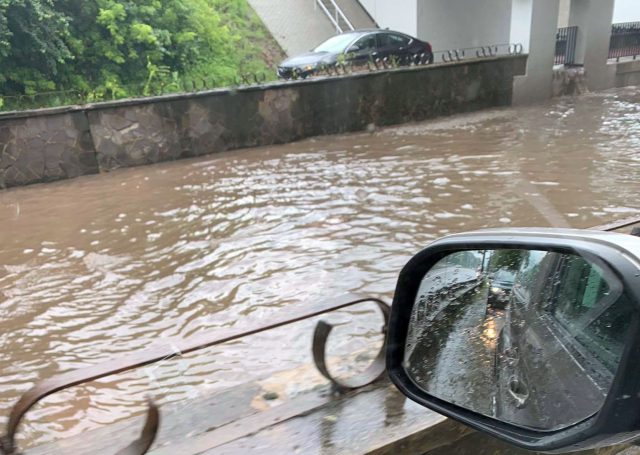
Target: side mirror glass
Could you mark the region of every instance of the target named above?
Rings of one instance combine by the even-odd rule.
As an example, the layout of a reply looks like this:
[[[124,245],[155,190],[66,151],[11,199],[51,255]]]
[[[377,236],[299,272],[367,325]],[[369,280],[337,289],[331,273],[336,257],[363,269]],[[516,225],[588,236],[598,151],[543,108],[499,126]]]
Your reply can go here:
[[[540,250],[508,249],[491,249],[454,252],[440,259],[424,276],[414,303],[405,348],[404,365],[410,378],[426,393],[484,415],[524,427],[543,430],[557,430],[579,422],[598,412],[604,403],[619,363],[634,306],[622,296],[622,285],[612,272],[581,256]]]
[[[598,418],[613,422],[612,406],[619,406],[622,399],[632,400],[640,406],[640,383],[629,375],[627,358],[637,336],[640,272],[636,258],[640,250],[640,239],[622,234],[599,233],[605,240],[596,242],[593,231],[581,237],[576,230],[542,230],[549,236],[527,234],[526,230],[509,232],[491,231],[454,236],[437,241],[410,261],[401,274],[393,304],[388,346],[387,362],[391,378],[405,394],[422,404],[522,447],[534,450],[556,450],[573,441],[572,450],[576,450],[576,437],[585,441],[597,437]],[[626,381],[634,381],[634,397],[617,389]],[[632,244],[636,249],[626,250]]]

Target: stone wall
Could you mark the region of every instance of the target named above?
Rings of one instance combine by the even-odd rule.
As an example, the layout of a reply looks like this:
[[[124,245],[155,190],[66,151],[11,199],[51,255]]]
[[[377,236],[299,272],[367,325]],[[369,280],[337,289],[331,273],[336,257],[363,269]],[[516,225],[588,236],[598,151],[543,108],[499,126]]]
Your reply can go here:
[[[99,172],[87,117],[83,111],[72,111],[68,112],[53,112],[42,115],[25,116],[19,115],[9,115],[0,119],[0,188],[64,179]]]
[[[371,123],[382,126],[511,104],[513,77],[525,72],[526,56],[521,55],[375,72],[249,87],[119,101],[61,108],[0,114],[0,187],[4,188],[103,172],[121,168],[202,155],[232,149],[289,142],[311,136],[363,130]]]

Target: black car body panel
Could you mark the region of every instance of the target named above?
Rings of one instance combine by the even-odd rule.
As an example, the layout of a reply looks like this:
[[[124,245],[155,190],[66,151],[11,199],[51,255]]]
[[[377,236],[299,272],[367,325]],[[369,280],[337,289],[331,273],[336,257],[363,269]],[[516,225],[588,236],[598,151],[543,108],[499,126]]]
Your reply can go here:
[[[497,352],[497,383],[502,393],[498,393],[496,417],[519,422],[524,426],[533,427],[543,421],[552,428],[572,420],[576,423],[583,416],[593,415],[599,410],[611,384],[624,344],[617,338],[625,333],[632,314],[631,305],[621,303],[589,319],[578,334],[573,324],[562,316],[569,311],[576,311],[574,299],[562,298],[568,289],[559,285],[560,281],[571,282],[570,274],[581,275],[591,267],[585,260],[549,252],[539,264],[540,271],[535,282],[528,283],[521,273],[516,279],[506,315],[510,322],[505,324]],[[594,299],[619,298],[622,290],[609,288],[602,280],[592,291]],[[543,399],[528,399],[532,388],[548,390]],[[538,364],[531,359],[548,358],[544,364]],[[579,296],[586,300],[589,295]]]

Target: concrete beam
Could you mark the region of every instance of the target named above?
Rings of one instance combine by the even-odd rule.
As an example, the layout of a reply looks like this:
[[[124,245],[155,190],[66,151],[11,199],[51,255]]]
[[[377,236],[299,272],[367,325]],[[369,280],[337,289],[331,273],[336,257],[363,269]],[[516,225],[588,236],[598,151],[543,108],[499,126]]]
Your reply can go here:
[[[486,0],[480,1],[458,0],[417,0],[417,37],[429,41],[432,45],[434,50],[446,50],[509,43],[511,24],[511,8],[512,0]]]

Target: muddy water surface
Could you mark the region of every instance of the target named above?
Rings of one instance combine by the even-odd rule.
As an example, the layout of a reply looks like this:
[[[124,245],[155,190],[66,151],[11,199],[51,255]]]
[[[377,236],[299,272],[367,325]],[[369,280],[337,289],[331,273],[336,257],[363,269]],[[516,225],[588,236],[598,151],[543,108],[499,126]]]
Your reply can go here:
[[[230,152],[194,160],[182,161],[0,192],[0,421],[3,425],[12,403],[38,379],[162,342],[163,337],[189,335],[264,319],[289,307],[350,292],[367,293],[390,300],[399,268],[416,252],[433,239],[447,233],[494,226],[591,226],[640,212],[640,89],[626,89],[553,101],[536,107],[495,110],[358,134],[317,138],[287,145]],[[29,414],[22,433],[31,445],[73,434],[138,413],[148,392],[161,395],[161,403],[244,382],[309,360],[312,320],[184,358],[54,395]],[[365,349],[379,341],[379,321],[373,309],[366,306],[332,316],[342,331],[335,352]]]

